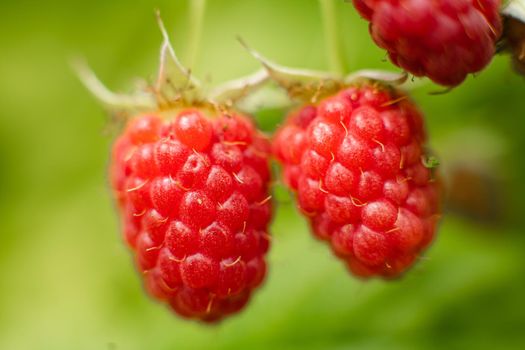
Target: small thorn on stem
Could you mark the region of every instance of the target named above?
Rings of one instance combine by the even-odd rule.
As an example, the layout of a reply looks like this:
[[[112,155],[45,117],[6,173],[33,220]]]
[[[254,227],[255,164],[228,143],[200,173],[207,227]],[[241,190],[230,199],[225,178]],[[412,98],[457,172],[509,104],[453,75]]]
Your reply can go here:
[[[158,250],[162,248],[162,245],[158,246],[152,247],[150,247],[144,250],[147,252]]]
[[[133,213],[133,216],[136,217],[140,217],[144,215],[146,213],[147,209],[144,209],[142,212],[138,213]]]
[[[215,296],[216,295],[212,295],[210,298],[209,302],[207,306],[206,312],[208,315],[211,311],[213,303]]]
[[[367,205],[367,203],[364,203],[358,199],[352,196],[350,196],[350,198],[352,202],[353,205],[357,207],[363,207]]]
[[[398,181],[398,183],[402,184],[402,183],[412,180],[412,177],[406,177]]]
[[[404,95],[405,96],[402,96],[393,100],[386,102],[381,105],[381,107],[387,107],[398,103],[404,100],[408,99],[408,96]]]
[[[272,195],[270,195],[261,201],[256,203],[257,205],[261,206],[265,204],[271,200],[272,199]]]
[[[380,141],[376,139],[372,139],[372,141],[378,144],[378,146],[379,144],[382,150],[382,152],[385,152],[385,148],[384,144],[380,142]]]
[[[222,141],[223,144],[227,146],[246,146],[247,144],[247,142],[243,141]]]
[[[322,187],[322,183],[321,179],[318,183],[318,189],[322,192],[326,194],[329,194],[329,192],[325,189]]]
[[[148,182],[150,180],[145,180],[144,182],[132,188],[127,189],[126,192],[130,193],[131,192],[138,190],[145,186]]]
[[[229,267],[231,267],[235,265],[240,262],[241,258],[241,256],[238,256],[238,258],[236,260],[231,263],[224,263],[224,266]]]
[[[172,256],[169,257],[169,260],[174,261],[178,263],[180,263],[184,262],[187,256],[185,255],[182,259],[178,259]]]
[[[345,137],[347,137],[349,133],[349,132],[343,120],[340,120],[340,123],[343,128],[345,131]]]
[[[232,173],[232,175],[237,182],[241,184],[244,184],[244,182],[236,173]]]
[[[386,233],[391,233],[399,231],[400,229],[399,227],[395,227],[387,231],[384,232]]]

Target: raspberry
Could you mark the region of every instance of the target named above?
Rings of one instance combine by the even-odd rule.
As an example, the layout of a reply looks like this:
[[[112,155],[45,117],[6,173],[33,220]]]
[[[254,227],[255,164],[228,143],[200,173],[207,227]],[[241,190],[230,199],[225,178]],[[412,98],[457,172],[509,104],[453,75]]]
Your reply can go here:
[[[157,299],[169,304],[174,311],[185,317],[212,322],[239,311],[248,301],[253,290],[261,284],[266,274],[265,256],[269,247],[268,234],[272,205],[268,195],[270,175],[268,164],[269,144],[245,116],[234,114],[206,115],[216,113],[202,109],[190,108],[174,113],[174,118],[162,117],[158,114],[138,116],[129,122],[126,129],[113,146],[111,173],[112,185],[122,219],[124,235],[135,255],[139,270],[143,273],[147,290]]]
[[[360,277],[381,276],[387,278],[399,276],[412,265],[415,260],[433,239],[440,210],[440,188],[431,171],[423,165],[425,135],[422,116],[406,96],[390,88],[368,83],[346,88],[314,105],[303,106],[289,116],[284,126],[279,129],[274,140],[274,153],[284,168],[284,181],[296,192],[300,209],[309,218],[313,233],[319,238],[329,242],[335,254],[345,261],[351,272]]]
[[[376,44],[387,51],[392,63],[417,76],[426,76],[435,82],[447,86],[457,86],[466,78],[467,74],[481,71],[491,60],[495,52],[495,44],[501,34],[502,26],[498,11],[501,4],[501,0],[404,0],[353,0],[355,7],[362,16],[370,22],[370,32]]]

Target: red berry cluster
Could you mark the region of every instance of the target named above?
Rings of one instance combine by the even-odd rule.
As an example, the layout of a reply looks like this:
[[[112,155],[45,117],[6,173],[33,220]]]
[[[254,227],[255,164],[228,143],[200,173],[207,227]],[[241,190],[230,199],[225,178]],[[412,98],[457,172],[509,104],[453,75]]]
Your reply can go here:
[[[461,83],[469,73],[479,72],[490,62],[495,52],[495,44],[502,32],[502,25],[498,10],[501,4],[501,0],[353,0],[355,6],[361,15],[370,22],[370,32],[376,44],[387,51],[392,62],[416,76],[427,76],[437,83],[448,86],[455,86]]]
[[[352,272],[361,277],[379,276],[394,277],[405,271],[431,242],[435,233],[440,201],[439,186],[430,170],[423,164],[425,135],[422,117],[420,113],[407,97],[382,86],[366,84],[347,88],[315,105],[304,106],[289,116],[285,125],[278,130],[274,143],[275,156],[283,163],[285,182],[296,192],[300,209],[309,218],[313,231],[317,237],[330,242],[334,252],[345,261]]]
[[[139,116],[130,121],[125,131],[114,144],[111,174],[113,189],[121,215],[125,238],[134,252],[139,269],[143,273],[148,291],[155,297],[166,302],[180,315],[207,321],[214,321],[239,310],[246,304],[253,290],[261,284],[266,274],[265,256],[269,246],[268,226],[271,219],[272,204],[268,195],[269,170],[268,163],[269,143],[243,115],[210,113],[211,117],[205,116],[203,109],[185,109],[172,118],[156,115]]]

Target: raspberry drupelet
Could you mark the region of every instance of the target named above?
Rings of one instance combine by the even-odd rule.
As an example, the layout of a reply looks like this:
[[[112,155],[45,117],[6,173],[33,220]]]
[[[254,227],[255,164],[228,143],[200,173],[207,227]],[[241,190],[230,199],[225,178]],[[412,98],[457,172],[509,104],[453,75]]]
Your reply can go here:
[[[283,166],[284,181],[296,193],[299,207],[304,215],[309,219],[313,233],[319,238],[329,242],[336,255],[345,261],[351,272],[360,277],[380,276],[387,278],[397,277],[409,268],[433,239],[440,211],[440,186],[432,171],[424,165],[425,153],[424,145],[426,138],[421,114],[406,96],[388,87],[369,82],[348,87],[314,105],[307,105],[290,114],[286,122],[278,131],[274,140],[274,153]]]
[[[272,214],[272,204],[268,191],[270,176],[268,161],[270,144],[245,116],[231,112],[221,112],[196,108],[187,108],[178,111],[144,115],[131,119],[124,131],[113,146],[111,170],[111,180],[126,240],[133,251],[139,269],[143,274],[146,288],[153,297],[169,304],[173,310],[184,317],[213,322],[242,309],[252,293],[262,282],[266,273],[266,256],[269,246],[268,228]]]
[[[468,74],[481,71],[491,60],[496,50],[496,43],[502,33],[502,24],[499,14],[500,0],[352,0],[360,15],[370,22],[370,33],[376,44],[387,51],[392,63],[417,76],[426,76],[438,84],[452,87],[460,84]]]

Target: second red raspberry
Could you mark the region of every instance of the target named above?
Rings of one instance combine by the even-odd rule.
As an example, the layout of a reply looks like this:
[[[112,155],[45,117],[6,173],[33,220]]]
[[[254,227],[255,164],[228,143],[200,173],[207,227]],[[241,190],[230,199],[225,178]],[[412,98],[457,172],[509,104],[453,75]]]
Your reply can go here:
[[[347,88],[315,105],[308,105],[291,114],[286,123],[277,133],[274,143],[275,154],[283,165],[285,182],[296,192],[299,207],[310,222],[314,233],[318,238],[328,241],[336,255],[342,258],[354,274],[363,277],[377,276],[396,277],[408,269],[434,238],[440,211],[440,188],[434,174],[424,163],[426,156],[424,146],[426,138],[421,114],[405,95],[390,88],[376,84],[367,83]]]

